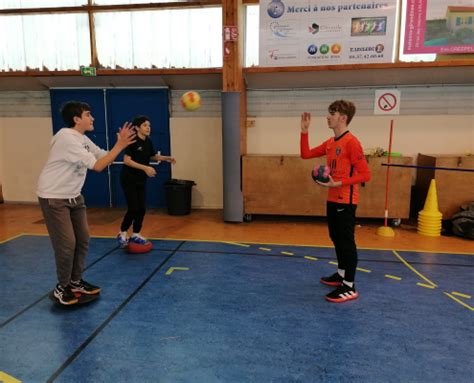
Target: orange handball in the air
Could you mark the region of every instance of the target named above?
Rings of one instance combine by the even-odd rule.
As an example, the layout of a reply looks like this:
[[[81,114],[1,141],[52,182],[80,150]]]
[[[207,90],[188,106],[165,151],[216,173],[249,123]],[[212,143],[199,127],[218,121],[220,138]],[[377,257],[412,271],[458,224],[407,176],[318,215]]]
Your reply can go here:
[[[189,111],[193,111],[197,109],[201,106],[201,98],[198,92],[194,91],[188,91],[181,96],[180,101],[183,108]]]

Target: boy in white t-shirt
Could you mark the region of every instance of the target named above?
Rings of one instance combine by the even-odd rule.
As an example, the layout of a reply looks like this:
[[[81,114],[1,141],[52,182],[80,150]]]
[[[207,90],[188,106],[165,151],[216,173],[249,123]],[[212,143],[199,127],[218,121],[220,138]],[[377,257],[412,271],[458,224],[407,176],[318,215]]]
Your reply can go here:
[[[88,294],[90,295],[100,293],[100,288],[88,283],[82,279],[85,261],[89,244],[89,232],[84,198],[81,193],[88,169],[100,172],[113,162],[120,152],[130,144],[134,142],[135,132],[130,123],[125,123],[117,134],[117,141],[113,148],[108,152],[99,148],[86,136],[85,132],[94,130],[93,123],[94,119],[90,111],[90,106],[84,102],[68,101],[62,108],[61,113],[67,128],[63,128],[57,132],[51,140],[49,156],[46,164],[41,173],[38,181],[37,194],[54,251],[58,281],[53,294],[62,305],[71,305],[79,302],[74,293]]]

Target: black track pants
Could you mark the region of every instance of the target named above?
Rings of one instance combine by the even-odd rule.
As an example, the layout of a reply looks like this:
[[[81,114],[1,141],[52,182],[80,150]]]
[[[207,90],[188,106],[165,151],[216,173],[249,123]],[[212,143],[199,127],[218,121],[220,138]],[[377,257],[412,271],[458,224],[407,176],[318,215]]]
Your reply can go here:
[[[345,275],[344,279],[349,282],[354,282],[356,269],[358,260],[357,250],[354,233],[355,229],[355,216],[357,205],[341,204],[333,202],[327,202],[327,214],[329,234],[332,241],[335,247],[338,265],[338,268],[345,270]]]
[[[146,183],[137,183],[125,182],[121,182],[125,196],[128,208],[121,225],[121,231],[127,231],[133,223],[133,232],[138,233],[141,231],[146,209],[145,201],[146,195],[145,191]]]

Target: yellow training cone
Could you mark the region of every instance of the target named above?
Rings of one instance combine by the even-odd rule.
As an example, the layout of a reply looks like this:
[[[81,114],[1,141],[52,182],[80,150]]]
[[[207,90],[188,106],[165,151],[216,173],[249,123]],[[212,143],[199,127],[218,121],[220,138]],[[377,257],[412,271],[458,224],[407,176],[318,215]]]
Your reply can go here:
[[[438,209],[438,202],[437,197],[436,184],[435,179],[432,179],[430,185],[423,209],[421,212],[428,216],[430,215],[435,216],[441,215],[441,214]]]
[[[438,208],[438,204],[436,188],[436,184],[434,179],[432,179],[430,185],[427,196],[426,201],[425,199],[424,209],[419,212],[418,217],[418,233],[422,235],[431,236],[440,236],[441,232],[442,224],[442,214]]]
[[[377,235],[385,237],[393,237],[395,236],[395,232],[394,231],[391,227],[387,226],[382,226],[378,228],[377,227],[376,233]]]

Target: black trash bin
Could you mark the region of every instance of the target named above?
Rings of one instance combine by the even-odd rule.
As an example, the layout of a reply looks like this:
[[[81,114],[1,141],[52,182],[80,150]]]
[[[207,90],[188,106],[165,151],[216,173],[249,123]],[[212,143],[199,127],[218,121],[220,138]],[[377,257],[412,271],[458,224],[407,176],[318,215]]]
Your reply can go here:
[[[169,215],[185,215],[190,214],[191,208],[191,204],[192,186],[196,185],[194,181],[189,180],[171,179],[165,183],[165,190],[167,210]]]

